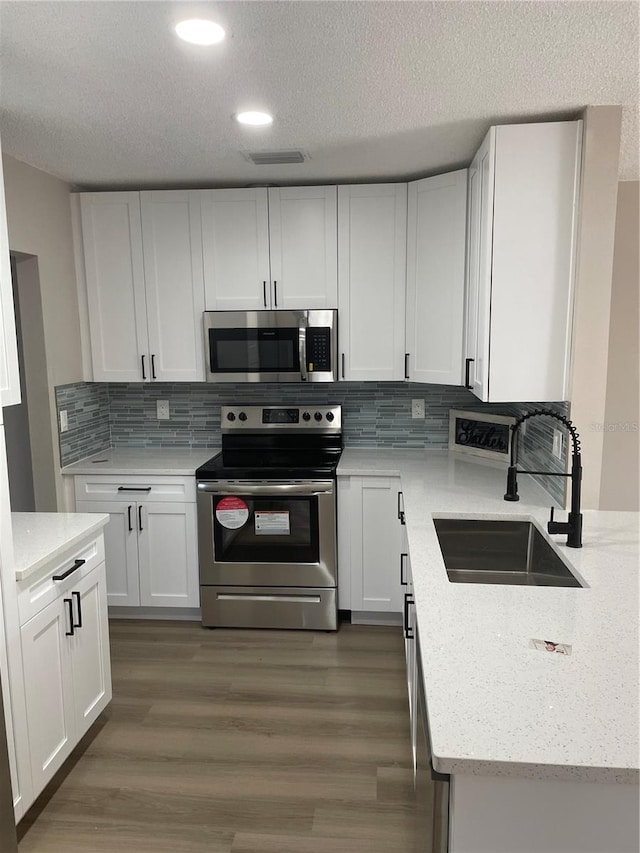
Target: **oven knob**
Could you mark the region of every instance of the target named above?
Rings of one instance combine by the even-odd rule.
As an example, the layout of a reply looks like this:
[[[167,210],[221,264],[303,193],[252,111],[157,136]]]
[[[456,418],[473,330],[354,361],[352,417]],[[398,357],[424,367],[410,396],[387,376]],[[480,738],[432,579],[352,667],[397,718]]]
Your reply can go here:
[[[239,420],[243,422],[247,420],[247,415],[245,412],[241,411],[239,414]]]
[[[326,417],[327,421],[332,422],[334,419],[334,414],[331,412],[327,412]]]
[[[227,415],[227,420],[230,421],[235,421],[236,417],[234,413],[233,412],[229,412]]]
[[[302,416],[304,421],[309,421],[311,418],[311,416],[309,412],[305,411]]]
[[[320,421],[322,420],[322,416],[321,412],[315,412],[314,417],[316,421]]]

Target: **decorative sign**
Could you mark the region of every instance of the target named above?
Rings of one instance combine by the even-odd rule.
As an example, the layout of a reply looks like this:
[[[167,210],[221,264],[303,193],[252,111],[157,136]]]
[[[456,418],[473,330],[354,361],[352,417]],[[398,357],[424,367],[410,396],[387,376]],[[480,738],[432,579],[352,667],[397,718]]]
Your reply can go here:
[[[238,529],[244,525],[248,519],[249,515],[249,510],[245,501],[239,497],[229,496],[221,499],[218,503],[216,509],[216,518],[220,525],[228,529]]]
[[[572,651],[572,645],[548,640],[531,639],[529,642],[529,648],[550,653],[567,655],[571,655]]]
[[[456,410],[450,410],[449,449],[457,452],[499,460],[508,465],[509,460],[511,431],[510,427],[515,421],[514,417]]]
[[[290,535],[290,530],[289,511],[255,511],[255,531],[256,535]]]

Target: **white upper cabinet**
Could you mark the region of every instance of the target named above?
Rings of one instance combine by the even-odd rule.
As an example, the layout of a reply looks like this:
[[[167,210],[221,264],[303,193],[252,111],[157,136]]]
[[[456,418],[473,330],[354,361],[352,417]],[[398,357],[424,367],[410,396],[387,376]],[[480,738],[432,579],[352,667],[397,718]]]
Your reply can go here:
[[[169,192],[82,193],[80,201],[94,381],[116,382],[161,380],[168,381],[194,381],[204,379],[202,312],[204,308],[200,213],[196,192]]]
[[[15,321],[6,214],[1,153],[0,149],[0,423],[3,422],[1,407],[20,403],[21,398]]]
[[[281,309],[331,309],[337,307],[337,188],[333,186],[273,188],[268,190],[269,210],[269,234],[271,269],[271,307]]]
[[[149,374],[145,291],[139,193],[135,192],[83,193],[80,201],[94,381],[116,382],[138,381]]]
[[[202,314],[204,310],[204,296],[201,225],[198,193],[185,191],[155,192],[140,193],[141,204],[144,268],[150,367],[151,378],[164,381],[193,381],[204,380],[204,351]]]
[[[199,193],[202,213],[205,298],[206,310],[245,310],[335,308],[337,304],[337,214],[336,187],[305,187],[209,190]]]
[[[263,188],[251,189],[224,189],[203,191],[199,192],[202,216],[205,298],[206,310],[257,310],[270,308],[271,279],[269,258],[268,203],[267,190]]]
[[[407,281],[406,314],[406,377],[413,382],[460,385],[462,380],[466,231],[467,169],[413,182],[408,185]]]
[[[573,291],[576,223],[581,159],[582,121],[498,126],[490,130],[469,171],[468,295],[467,304],[467,353],[471,389],[483,401],[531,401],[567,399]]]
[[[349,380],[400,380],[404,378],[405,287],[406,271],[407,201],[407,184],[342,185],[338,189],[338,261],[339,303],[339,344],[341,356],[341,378]]]

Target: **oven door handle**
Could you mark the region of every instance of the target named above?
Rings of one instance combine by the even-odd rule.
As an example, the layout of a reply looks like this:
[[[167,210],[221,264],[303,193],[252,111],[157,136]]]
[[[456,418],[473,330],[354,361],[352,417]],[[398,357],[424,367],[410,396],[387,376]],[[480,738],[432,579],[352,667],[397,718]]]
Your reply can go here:
[[[334,481],[311,483],[281,483],[277,482],[255,485],[239,482],[235,484],[218,485],[214,483],[200,482],[196,485],[199,493],[210,493],[220,495],[236,496],[240,494],[245,495],[263,495],[296,494],[308,496],[313,496],[334,493]]]
[[[301,381],[308,381],[308,369],[306,347],[306,325],[299,328],[299,349],[300,375]]]

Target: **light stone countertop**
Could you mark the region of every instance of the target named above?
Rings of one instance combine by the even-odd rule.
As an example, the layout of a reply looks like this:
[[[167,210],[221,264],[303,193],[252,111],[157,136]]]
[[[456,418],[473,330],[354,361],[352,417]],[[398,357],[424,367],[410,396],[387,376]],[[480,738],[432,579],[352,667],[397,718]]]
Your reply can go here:
[[[345,449],[338,468],[338,475],[401,476],[434,764],[436,770],[446,773],[625,783],[638,783],[638,634],[638,513],[584,511],[583,549],[566,547],[566,536],[547,536],[546,527],[551,499],[529,476],[519,476],[520,503],[505,503],[506,469],[492,462],[476,461],[445,451]],[[448,581],[432,518],[464,516],[532,519],[587,588],[522,587],[503,585],[455,584]],[[571,656],[535,651],[527,645],[532,638],[572,644]]]
[[[11,513],[12,524],[15,568],[17,581],[25,580],[47,564],[59,558],[63,558],[81,542],[93,534],[99,533],[109,520],[109,515],[101,513]]]
[[[96,474],[117,475],[173,475],[192,476],[197,468],[221,451],[220,446],[212,446],[211,448],[196,450],[173,448],[111,448],[64,467],[60,472],[64,475],[92,475]]]

